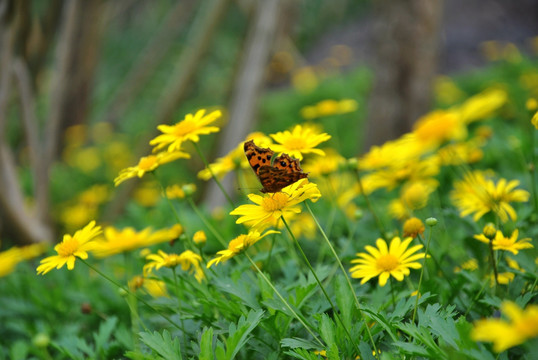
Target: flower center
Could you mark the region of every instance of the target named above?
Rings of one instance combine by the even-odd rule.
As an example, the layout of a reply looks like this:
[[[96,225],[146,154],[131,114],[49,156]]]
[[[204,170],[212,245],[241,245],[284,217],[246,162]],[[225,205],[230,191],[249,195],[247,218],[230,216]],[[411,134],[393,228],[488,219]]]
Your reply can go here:
[[[261,205],[265,211],[270,212],[272,212],[280,210],[286,206],[288,201],[288,195],[285,194],[281,192],[277,192],[279,193],[274,193],[273,196],[265,198],[264,199]]]
[[[140,160],[138,164],[138,168],[141,170],[145,170],[146,171],[152,169],[152,168],[157,162],[157,157],[154,155],[148,155],[150,156],[142,157]]]
[[[384,255],[383,255],[377,259],[377,267],[382,270],[385,271],[392,271],[396,269],[398,267],[399,263],[398,259],[393,255],[391,254],[386,254]]]
[[[196,129],[196,124],[192,121],[184,120],[175,126],[173,134],[178,137],[181,137],[192,132]]]
[[[285,144],[285,147],[291,150],[301,150],[306,148],[306,141],[302,138],[291,138],[287,140]]]
[[[236,254],[240,252],[249,245],[249,240],[248,236],[243,234],[232,240],[229,244],[228,249]]]
[[[503,248],[511,247],[513,244],[513,243],[510,238],[508,238],[503,236],[498,238],[497,238],[494,240],[496,245]]]
[[[71,237],[60,244],[60,245],[57,252],[62,257],[67,257],[73,255],[79,248],[79,241],[76,239]]]

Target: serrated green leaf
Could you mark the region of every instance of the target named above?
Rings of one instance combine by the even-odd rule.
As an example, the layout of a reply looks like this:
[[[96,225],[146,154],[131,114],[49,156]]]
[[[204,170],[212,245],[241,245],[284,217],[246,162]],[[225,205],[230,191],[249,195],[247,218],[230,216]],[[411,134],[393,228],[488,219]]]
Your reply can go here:
[[[264,310],[256,310],[258,311],[251,310],[248,314],[246,320],[242,315],[237,324],[230,324],[229,336],[226,341],[226,359],[229,360],[233,359],[239,351],[246,343],[248,339],[250,334],[262,319],[264,314]]]
[[[335,325],[333,321],[326,314],[322,314],[321,316],[319,328],[320,328],[320,334],[322,338],[327,345],[327,347],[336,346],[335,339]]]
[[[355,309],[354,299],[348,285],[343,276],[336,277],[335,286],[336,303],[341,313],[341,318],[346,328],[351,329],[352,327],[352,322],[354,318],[353,314]]]
[[[172,339],[170,333],[166,330],[164,330],[161,335],[159,332],[155,331],[152,333],[147,332],[143,332],[139,334],[141,340],[149,347],[165,359],[176,360],[182,360],[181,349],[179,339],[177,338]]]
[[[288,347],[292,349],[298,348],[311,349],[319,349],[319,344],[313,342],[309,340],[298,338],[285,338],[280,341],[281,346],[284,347]]]
[[[199,359],[202,360],[213,360],[214,358],[213,345],[213,328],[211,327],[209,328],[205,328],[201,336],[200,343],[200,350]]]
[[[256,296],[257,292],[252,290],[253,288],[252,284],[245,279],[245,281],[241,281],[235,282],[229,278],[217,278],[215,284],[219,290],[236,296],[238,300],[248,307],[256,310],[260,309],[260,305]]]
[[[395,346],[407,354],[419,356],[428,356],[429,354],[426,348],[420,346],[413,343],[410,343],[399,341],[393,343],[394,347]]]
[[[359,345],[360,357],[365,360],[375,360],[372,349],[369,344],[363,341],[361,341]]]
[[[110,317],[104,322],[100,324],[98,332],[93,334],[94,342],[95,340],[96,351],[98,353],[105,349],[109,348],[109,340],[112,334],[112,333],[116,326],[118,321],[117,317]]]

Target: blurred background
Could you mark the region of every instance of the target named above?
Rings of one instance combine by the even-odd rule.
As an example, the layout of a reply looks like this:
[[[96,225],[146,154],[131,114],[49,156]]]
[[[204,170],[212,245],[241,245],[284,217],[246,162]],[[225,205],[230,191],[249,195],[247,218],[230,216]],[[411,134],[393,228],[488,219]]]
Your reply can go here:
[[[121,169],[133,165],[151,150],[147,142],[156,135],[156,125],[174,123],[200,108],[221,108],[225,113],[220,134],[201,141],[211,161],[229,152],[252,131],[276,132],[319,117],[325,130],[337,137],[343,156],[357,156],[372,146],[393,139],[410,130],[415,120],[436,106],[449,106],[464,95],[445,76],[461,76],[494,62],[519,62],[538,53],[538,2],[531,0],[411,0],[407,1],[309,0],[208,0],[204,1],[96,0],[0,0],[0,234],[20,244],[52,240],[58,229],[76,229],[99,215],[103,221],[113,221],[128,210],[129,199],[136,199],[143,209],[159,191],[156,185],[132,181],[113,191],[112,181]],[[222,203],[217,190],[209,183],[200,189],[199,200],[212,209]],[[192,182],[204,164],[193,159],[189,164],[169,170]],[[483,89],[469,80],[466,95]],[[337,108],[344,99],[347,109]],[[443,96],[434,96],[441,86]]]

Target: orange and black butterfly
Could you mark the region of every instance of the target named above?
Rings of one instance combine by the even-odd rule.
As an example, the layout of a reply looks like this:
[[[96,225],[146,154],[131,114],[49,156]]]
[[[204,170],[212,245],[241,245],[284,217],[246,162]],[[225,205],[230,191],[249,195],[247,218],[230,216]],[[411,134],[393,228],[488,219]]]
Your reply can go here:
[[[254,144],[253,139],[244,143],[244,151],[250,165],[256,174],[263,187],[261,190],[262,193],[272,193],[281,191],[281,189],[292,184],[301,179],[308,177],[308,173],[304,173],[300,166],[299,160],[291,157],[286,154],[274,158],[274,151],[268,148],[261,148]]]

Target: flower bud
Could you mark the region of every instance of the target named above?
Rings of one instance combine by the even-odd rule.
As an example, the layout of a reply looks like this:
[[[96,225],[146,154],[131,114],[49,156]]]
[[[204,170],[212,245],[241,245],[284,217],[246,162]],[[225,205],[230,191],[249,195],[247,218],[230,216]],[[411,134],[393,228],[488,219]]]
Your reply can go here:
[[[436,218],[432,217],[429,218],[425,220],[426,225],[431,226],[429,227],[433,227],[437,225],[438,221]]]

